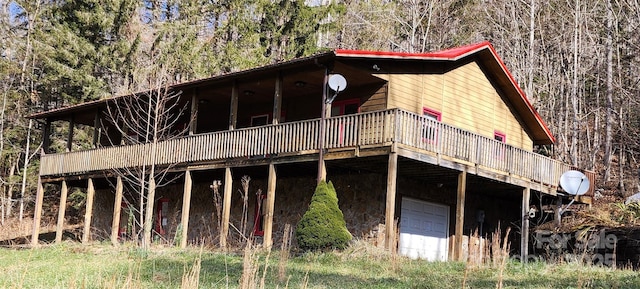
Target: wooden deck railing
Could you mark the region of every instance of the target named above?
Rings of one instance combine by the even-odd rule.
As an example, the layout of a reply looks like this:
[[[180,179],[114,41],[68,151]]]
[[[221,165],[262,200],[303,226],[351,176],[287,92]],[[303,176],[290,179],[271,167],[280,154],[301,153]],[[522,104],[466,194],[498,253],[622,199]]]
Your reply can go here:
[[[501,142],[428,119],[416,114],[396,109],[329,118],[326,122],[326,134],[324,140],[324,148],[330,149],[369,146],[387,146],[394,142],[419,150],[437,154],[457,160],[546,184],[557,185],[561,174],[570,169],[569,165],[541,155],[507,145]],[[310,154],[317,153],[320,123],[320,119],[300,121],[188,136],[156,143],[156,161],[150,159],[153,144],[141,144],[100,148],[92,150],[42,155],[41,161],[40,175],[57,175],[74,174],[128,167],[138,167],[154,163],[158,165],[201,162],[232,158],[265,157],[288,153]]]

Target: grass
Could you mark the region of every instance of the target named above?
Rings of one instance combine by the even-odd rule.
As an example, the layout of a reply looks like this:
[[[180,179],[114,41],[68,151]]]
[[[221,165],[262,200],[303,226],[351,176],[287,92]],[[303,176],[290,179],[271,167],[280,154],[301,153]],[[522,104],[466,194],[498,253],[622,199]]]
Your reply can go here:
[[[587,266],[571,263],[552,265],[540,263],[523,264],[508,261],[500,278],[499,269],[483,266],[465,269],[465,264],[456,262],[429,262],[399,258],[391,262],[392,256],[381,250],[357,243],[343,252],[309,253],[292,256],[285,262],[287,278],[278,278],[280,253],[254,252],[253,256],[257,270],[253,279],[255,288],[272,288],[461,288],[464,281],[467,288],[495,288],[500,279],[504,288],[640,288],[640,276],[634,271]],[[123,246],[115,248],[103,243],[85,246],[75,243],[64,243],[59,245],[27,250],[0,249],[0,288],[181,288],[239,288],[243,273],[243,259],[245,252],[241,251],[231,253],[197,248],[183,249],[156,247],[146,251],[133,247]],[[266,258],[269,264],[264,274]]]

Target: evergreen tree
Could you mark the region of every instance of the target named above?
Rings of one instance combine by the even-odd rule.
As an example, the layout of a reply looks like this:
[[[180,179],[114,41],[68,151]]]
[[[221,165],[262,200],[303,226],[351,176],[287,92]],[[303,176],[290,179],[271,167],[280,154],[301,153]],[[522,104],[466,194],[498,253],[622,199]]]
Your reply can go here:
[[[331,182],[327,183],[323,181],[318,184],[312,199],[308,210],[303,216],[297,226],[296,231],[296,236],[299,247],[305,250],[316,250],[336,248],[337,249],[345,249],[352,237],[347,229],[343,214],[339,208],[337,194],[333,185]]]

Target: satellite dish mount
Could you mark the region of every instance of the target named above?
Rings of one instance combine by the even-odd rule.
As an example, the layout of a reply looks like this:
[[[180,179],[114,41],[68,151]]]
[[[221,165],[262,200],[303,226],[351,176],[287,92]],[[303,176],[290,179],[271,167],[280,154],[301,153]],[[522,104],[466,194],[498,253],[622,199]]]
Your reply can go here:
[[[582,172],[574,170],[570,170],[562,174],[560,178],[560,185],[567,193],[571,195],[576,196],[583,195],[587,192],[590,186],[590,182],[588,178]],[[576,197],[564,208],[559,211],[560,216],[575,200]]]
[[[345,89],[346,89],[347,85],[347,81],[346,80],[342,75],[338,74],[333,74],[329,76],[328,83],[329,88],[334,91],[334,94],[330,97],[326,99],[326,103],[329,104],[333,102],[339,93]]]

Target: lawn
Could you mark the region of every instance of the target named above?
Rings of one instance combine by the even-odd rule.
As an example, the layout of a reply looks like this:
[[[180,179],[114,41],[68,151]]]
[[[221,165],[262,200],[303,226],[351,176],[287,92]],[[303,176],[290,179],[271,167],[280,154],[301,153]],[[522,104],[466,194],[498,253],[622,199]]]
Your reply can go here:
[[[270,254],[258,251],[242,252],[227,252],[199,248],[179,249],[158,246],[148,250],[125,245],[117,248],[104,244],[96,244],[85,246],[75,243],[65,243],[34,249],[0,249],[0,288],[181,288],[195,288],[197,283],[199,288],[431,288],[465,288],[495,288],[501,279],[504,288],[640,288],[640,276],[634,271],[592,266],[584,266],[574,263],[550,265],[542,263],[521,264],[514,261],[505,264],[503,278],[499,277],[499,269],[488,265],[470,268],[459,262],[430,262],[394,257],[379,250],[362,245],[353,246],[342,252],[294,254],[285,262],[279,262],[280,252],[274,251]]]

